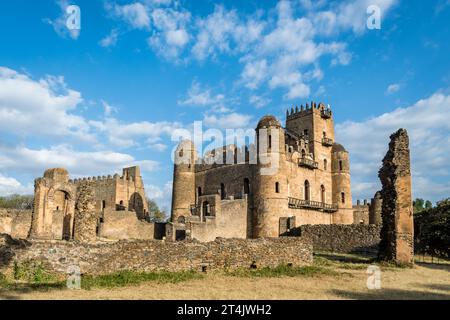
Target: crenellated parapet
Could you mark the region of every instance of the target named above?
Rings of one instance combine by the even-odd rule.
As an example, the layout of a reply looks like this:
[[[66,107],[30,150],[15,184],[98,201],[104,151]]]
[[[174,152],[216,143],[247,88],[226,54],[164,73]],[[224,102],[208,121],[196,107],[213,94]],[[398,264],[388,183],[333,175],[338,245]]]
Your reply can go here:
[[[286,120],[291,120],[299,118],[310,114],[314,112],[319,112],[322,118],[327,119],[332,118],[333,114],[330,107],[325,105],[324,103],[320,102],[319,103],[312,101],[311,104],[306,103],[306,105],[304,108],[303,103],[299,108],[298,106],[292,107],[289,111],[289,108],[286,112]]]

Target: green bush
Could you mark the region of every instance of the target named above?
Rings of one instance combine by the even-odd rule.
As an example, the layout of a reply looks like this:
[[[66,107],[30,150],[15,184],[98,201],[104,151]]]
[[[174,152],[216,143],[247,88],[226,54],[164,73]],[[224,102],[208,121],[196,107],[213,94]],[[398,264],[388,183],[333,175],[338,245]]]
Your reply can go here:
[[[24,281],[28,283],[35,284],[43,284],[53,282],[56,280],[51,273],[48,272],[44,267],[41,262],[38,262],[30,260],[19,264],[16,261],[14,264],[14,279],[17,280]]]

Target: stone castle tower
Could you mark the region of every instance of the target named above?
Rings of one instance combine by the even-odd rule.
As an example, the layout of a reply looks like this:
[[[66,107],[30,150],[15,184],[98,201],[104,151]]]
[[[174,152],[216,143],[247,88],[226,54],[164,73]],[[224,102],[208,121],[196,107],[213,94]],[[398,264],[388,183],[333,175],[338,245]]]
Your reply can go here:
[[[321,103],[313,103],[287,111],[285,128],[274,116],[265,116],[259,122],[256,128],[255,145],[239,148],[234,145],[225,146],[208,152],[203,158],[199,158],[192,141],[183,141],[178,147],[175,154],[172,207],[172,222],[179,225],[194,238],[205,239],[209,235],[247,238],[278,237],[296,226],[307,224],[353,224],[353,214],[350,178],[349,155],[342,145],[335,143],[333,118],[331,110]],[[214,162],[210,160],[222,159],[227,161]]]

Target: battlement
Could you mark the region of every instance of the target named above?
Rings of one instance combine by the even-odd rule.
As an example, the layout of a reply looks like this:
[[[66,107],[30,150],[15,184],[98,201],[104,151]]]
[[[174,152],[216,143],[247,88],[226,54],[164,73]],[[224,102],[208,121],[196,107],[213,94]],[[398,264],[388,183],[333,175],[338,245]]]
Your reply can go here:
[[[286,119],[287,121],[299,118],[300,117],[311,114],[314,112],[320,112],[322,118],[327,119],[331,118],[332,117],[332,113],[331,109],[321,102],[317,103],[313,101],[312,100],[311,104],[306,103],[306,105],[304,108],[303,103],[300,107],[296,106],[291,108],[291,110],[288,109],[286,113]]]
[[[88,181],[92,182],[111,181],[118,180],[134,182],[135,180],[133,176],[120,176],[117,174],[114,175],[102,176],[97,176],[87,177],[72,179],[69,180],[69,183],[79,184],[79,183]]]
[[[364,207],[369,206],[369,203],[367,199],[361,200],[358,199],[355,205],[354,203],[353,206],[354,208],[359,207]]]
[[[221,147],[217,148],[207,151],[203,157],[199,157],[196,162],[197,166],[197,171],[200,171],[223,165],[233,165],[247,163],[252,161],[252,156],[256,155],[256,144],[251,144],[248,146],[237,147],[235,144],[231,144]]]

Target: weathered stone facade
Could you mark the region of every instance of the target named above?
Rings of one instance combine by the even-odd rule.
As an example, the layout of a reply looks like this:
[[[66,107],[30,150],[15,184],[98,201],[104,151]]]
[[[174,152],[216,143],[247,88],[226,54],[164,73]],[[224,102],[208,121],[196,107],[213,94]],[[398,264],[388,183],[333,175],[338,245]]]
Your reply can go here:
[[[28,210],[6,209],[0,208],[0,233],[7,234],[11,235],[13,238],[24,239],[28,237],[30,231],[32,215],[32,210]]]
[[[389,149],[383,160],[383,165],[379,172],[379,177],[382,183],[381,198],[383,199],[382,206],[382,221],[381,240],[379,253],[379,257],[382,259],[395,261],[401,263],[413,263],[414,254],[413,217],[410,161],[409,138],[406,129],[400,129],[390,137]]]
[[[96,240],[97,234],[97,226],[98,214],[95,209],[95,202],[94,193],[92,185],[88,182],[83,182],[78,185],[77,192],[77,199],[75,207],[74,228],[74,240],[82,242],[92,242]]]
[[[297,225],[312,224],[353,224],[353,215],[350,177],[349,156],[344,147],[334,142],[334,124],[331,110],[321,103],[312,102],[310,106],[297,108],[287,112],[286,127],[282,127],[279,121],[273,116],[265,116],[260,120],[256,129],[256,144],[240,149],[232,145],[210,151],[203,157],[198,157],[193,141],[183,141],[176,150],[173,185],[172,210],[172,220],[174,224],[195,222],[195,227],[183,226],[192,238],[204,239],[203,231],[207,228],[212,233],[227,237],[250,238],[277,237],[286,231],[281,229],[285,220],[291,218]],[[238,199],[247,201],[247,205],[239,208],[230,205],[230,212],[226,211],[227,201],[235,201]],[[246,225],[237,232],[232,219],[238,219]],[[221,212],[215,211],[220,202]],[[211,223],[214,219],[222,222]],[[214,204],[207,198],[212,197]],[[206,224],[203,228],[198,224]]]
[[[160,270],[169,271],[186,271],[190,270],[201,271],[219,270],[256,267],[275,267],[281,265],[303,266],[312,263],[312,244],[308,239],[296,238],[258,239],[253,240],[231,239],[217,239],[212,242],[203,243],[187,241],[179,242],[167,242],[155,240],[143,241],[120,241],[112,243],[83,243],[60,241],[45,241],[39,240],[20,242],[10,240],[2,245],[1,239],[6,236],[0,236],[0,252],[9,252],[9,256],[0,266],[0,271],[7,273],[13,268],[14,262],[18,264],[29,261],[40,261],[48,270],[58,273],[64,274],[73,266],[79,267],[82,274],[98,275],[112,273],[125,270],[131,270],[147,272]]]
[[[306,225],[295,228],[290,231],[287,235],[294,236],[300,236],[312,239],[314,250],[317,251],[326,251],[346,253],[377,253],[380,240],[380,235],[381,225],[372,225],[354,224],[352,225]]]
[[[148,210],[143,182],[140,173],[139,167],[123,168],[123,176],[116,175],[105,177],[96,177],[70,180],[68,171],[60,168],[47,170],[42,178],[35,179],[35,192],[34,207],[31,225],[30,238],[35,239],[93,241],[96,237],[108,234],[108,226],[102,225],[105,220],[113,220],[106,217],[107,213],[121,212],[128,215],[132,211],[134,216],[133,222],[129,219],[130,225],[142,225],[137,222],[142,221],[150,225],[146,220],[148,214]],[[133,238],[146,239],[150,236],[146,234],[141,235],[134,233]],[[148,228],[138,228],[144,232],[153,233],[153,225]],[[116,230],[115,234],[120,236],[120,232]]]

